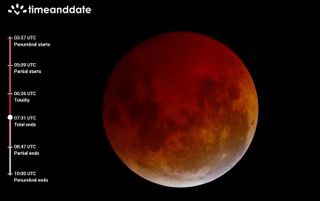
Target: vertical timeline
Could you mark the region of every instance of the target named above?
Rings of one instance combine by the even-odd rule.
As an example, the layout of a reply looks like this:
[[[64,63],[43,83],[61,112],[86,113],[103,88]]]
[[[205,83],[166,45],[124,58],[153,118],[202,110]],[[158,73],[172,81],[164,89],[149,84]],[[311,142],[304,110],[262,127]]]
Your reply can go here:
[[[13,117],[12,112],[12,72],[12,38],[10,35],[8,38],[8,80],[8,135],[9,133],[8,140],[8,165],[9,163],[8,171],[8,175],[11,176],[12,176],[12,147],[12,121]]]
[[[7,174],[13,183],[48,183],[48,178],[43,173],[41,166],[42,159],[40,157],[41,144],[37,139],[40,135],[42,131],[38,128],[39,118],[39,110],[37,105],[39,88],[36,87],[40,84],[34,84],[42,81],[40,78],[42,74],[41,67],[43,63],[39,62],[33,55],[38,54],[39,51],[45,52],[45,49],[50,48],[51,43],[40,41],[37,37],[37,35],[29,35],[23,34],[19,35],[15,34],[8,37],[8,93],[8,113],[7,117],[8,121],[8,170]],[[30,54],[23,54],[26,50]],[[13,81],[15,84],[13,88],[12,85]],[[11,134],[14,133],[14,138]]]

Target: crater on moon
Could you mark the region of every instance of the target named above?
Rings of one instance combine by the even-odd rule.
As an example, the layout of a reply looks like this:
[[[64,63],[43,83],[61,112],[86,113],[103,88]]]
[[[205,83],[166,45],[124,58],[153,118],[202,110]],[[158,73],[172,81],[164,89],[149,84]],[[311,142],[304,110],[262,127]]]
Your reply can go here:
[[[258,102],[255,87],[248,71],[240,59],[227,47],[213,38],[201,34],[189,32],[175,32],[158,35],[139,44],[125,55],[115,68],[107,85],[104,98],[103,121],[107,136],[115,152],[119,157],[133,172],[150,181],[161,185],[173,187],[187,187],[199,185],[209,182],[221,176],[233,167],[243,156],[251,142],[256,128],[258,116]]]

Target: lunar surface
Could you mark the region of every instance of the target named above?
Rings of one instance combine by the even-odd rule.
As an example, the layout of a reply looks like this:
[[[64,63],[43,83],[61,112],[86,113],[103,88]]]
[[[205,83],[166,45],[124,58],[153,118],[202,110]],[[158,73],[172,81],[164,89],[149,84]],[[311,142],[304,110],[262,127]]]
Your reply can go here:
[[[242,157],[253,139],[258,117],[258,103],[256,91],[252,78],[241,60],[227,47],[215,39],[201,34],[189,32],[165,33],[143,41],[126,54],[113,70],[105,91],[103,107],[103,123],[108,138],[115,152],[125,165],[134,172],[147,180],[164,186],[175,187],[190,187],[200,185],[212,181],[229,171]]]

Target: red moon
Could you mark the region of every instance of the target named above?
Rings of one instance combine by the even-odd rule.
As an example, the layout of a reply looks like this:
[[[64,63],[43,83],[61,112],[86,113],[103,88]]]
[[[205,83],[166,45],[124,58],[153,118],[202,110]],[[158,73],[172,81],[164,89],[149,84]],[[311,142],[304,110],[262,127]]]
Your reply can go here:
[[[173,32],[159,35],[143,41],[125,55],[115,68],[112,73],[105,91],[103,107],[103,123],[108,138],[114,151],[127,167],[145,179],[160,185],[172,187],[188,187],[200,185],[214,180],[229,171],[242,157],[252,141],[256,128],[258,116],[258,101],[254,83],[245,66],[235,53],[218,41],[208,36],[191,32]]]

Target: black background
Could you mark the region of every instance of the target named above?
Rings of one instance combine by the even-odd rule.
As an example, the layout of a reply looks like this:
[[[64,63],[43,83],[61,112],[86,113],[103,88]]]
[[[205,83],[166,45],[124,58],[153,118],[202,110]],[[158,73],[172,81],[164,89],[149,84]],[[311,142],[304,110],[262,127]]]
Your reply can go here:
[[[94,9],[92,16],[7,16],[5,7],[4,13],[10,24],[0,32],[1,96],[0,131],[0,182],[8,189],[20,189],[26,192],[41,190],[58,193],[62,191],[79,194],[92,192],[96,195],[150,199],[154,200],[174,197],[185,198],[192,196],[220,200],[242,197],[258,199],[262,197],[275,198],[279,196],[290,198],[315,196],[319,187],[317,173],[319,169],[318,161],[319,145],[318,135],[319,89],[317,69],[320,63],[319,48],[320,43],[318,25],[307,24],[225,24],[190,22],[153,23],[149,22],[139,23],[118,23],[112,20],[104,21],[105,13],[91,2]],[[257,88],[259,103],[259,118],[256,133],[250,148],[240,162],[229,172],[213,182],[201,186],[180,189],[164,187],[148,182],[131,172],[117,157],[112,150],[105,135],[102,123],[102,109],[103,92],[113,68],[125,53],[137,44],[145,39],[161,33],[172,31],[192,31],[202,33],[217,39],[232,49],[243,61],[249,70]],[[43,75],[35,79],[13,75],[13,88],[37,88],[39,95],[27,109],[13,105],[13,115],[22,111],[39,114],[39,125],[37,129],[13,129],[13,142],[29,142],[38,144],[41,154],[40,158],[30,160],[14,159],[14,169],[36,169],[40,175],[49,178],[49,184],[13,184],[7,175],[7,97],[7,36],[17,34],[37,35],[39,41],[49,41],[53,47],[42,50],[37,48],[13,49],[13,62],[25,59],[40,62]]]

